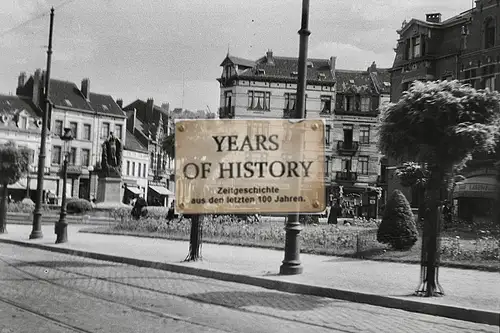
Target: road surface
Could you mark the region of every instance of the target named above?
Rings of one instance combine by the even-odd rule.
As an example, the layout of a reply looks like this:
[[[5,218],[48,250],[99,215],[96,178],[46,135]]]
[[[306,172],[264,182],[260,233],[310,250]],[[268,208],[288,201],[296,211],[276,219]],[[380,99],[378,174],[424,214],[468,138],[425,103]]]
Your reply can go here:
[[[153,332],[313,332],[342,332],[346,333],[369,332],[440,332],[498,332],[498,327],[477,324],[361,304],[318,297],[285,293],[252,286],[209,279],[148,268],[143,268],[78,257],[0,243],[0,333],[21,332],[118,332],[122,333]]]

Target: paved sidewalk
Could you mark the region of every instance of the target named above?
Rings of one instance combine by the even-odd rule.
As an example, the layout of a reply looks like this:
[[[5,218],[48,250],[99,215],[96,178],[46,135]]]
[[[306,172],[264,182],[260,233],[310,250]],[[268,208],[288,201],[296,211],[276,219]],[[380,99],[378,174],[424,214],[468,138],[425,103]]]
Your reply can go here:
[[[292,276],[278,276],[280,263],[283,259],[283,251],[212,244],[204,244],[202,249],[203,261],[187,263],[181,262],[187,255],[189,242],[127,236],[102,235],[77,232],[90,226],[74,225],[68,227],[69,243],[55,245],[54,227],[46,225],[42,227],[44,238],[39,240],[27,240],[32,227],[25,225],[7,225],[8,234],[0,236],[0,240],[15,242],[78,255],[90,256],[96,258],[152,267],[190,274],[249,284],[284,291],[323,296],[423,313],[476,322],[499,325],[500,313],[500,273],[448,268],[440,268],[440,282],[446,293],[446,297],[432,298],[425,298],[410,296],[419,283],[420,265],[370,261],[350,258],[302,254],[301,258],[304,268],[304,274]]]

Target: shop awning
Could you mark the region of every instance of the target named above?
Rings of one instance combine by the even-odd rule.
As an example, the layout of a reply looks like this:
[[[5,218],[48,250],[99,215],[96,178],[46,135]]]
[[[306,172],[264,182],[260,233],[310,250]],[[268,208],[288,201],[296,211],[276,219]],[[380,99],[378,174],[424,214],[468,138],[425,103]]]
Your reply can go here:
[[[128,187],[127,185],[126,189],[134,194],[138,195],[141,194],[142,194],[142,190],[136,187]]]
[[[495,177],[487,176],[481,177],[472,177],[465,180],[461,182],[456,183],[453,193],[453,198],[480,198],[497,199],[499,192],[499,186],[498,182]]]
[[[26,185],[21,183],[20,181],[17,182],[13,184],[9,184],[8,187],[7,185],[8,189],[18,190],[22,190],[22,189],[26,190]]]
[[[163,186],[149,186],[152,190],[161,195],[168,196],[174,196],[174,192],[171,191],[167,188]]]

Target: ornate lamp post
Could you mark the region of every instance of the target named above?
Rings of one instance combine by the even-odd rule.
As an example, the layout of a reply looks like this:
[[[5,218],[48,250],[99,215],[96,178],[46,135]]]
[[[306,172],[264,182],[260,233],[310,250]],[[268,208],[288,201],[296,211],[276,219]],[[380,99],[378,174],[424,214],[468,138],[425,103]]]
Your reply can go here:
[[[64,153],[63,171],[62,169],[63,177],[63,183],[62,196],[60,217],[59,221],[55,224],[55,232],[57,236],[56,240],[56,244],[61,243],[67,242],[67,224],[66,217],[67,213],[66,208],[66,199],[67,177],[67,168],[71,151],[71,142],[73,139],[72,133],[70,128],[64,128],[64,134],[60,137],[64,144],[64,148],[63,155]]]

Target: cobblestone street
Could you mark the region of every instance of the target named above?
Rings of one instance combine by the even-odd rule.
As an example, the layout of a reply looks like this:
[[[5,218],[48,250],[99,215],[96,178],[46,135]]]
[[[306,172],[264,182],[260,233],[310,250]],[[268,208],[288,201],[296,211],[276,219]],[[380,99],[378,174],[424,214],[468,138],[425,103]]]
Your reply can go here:
[[[151,269],[111,263],[4,244],[0,244],[0,332],[207,332],[413,332],[417,331],[434,332],[498,332],[498,327],[477,324],[361,304],[316,297],[278,292],[256,287]]]

